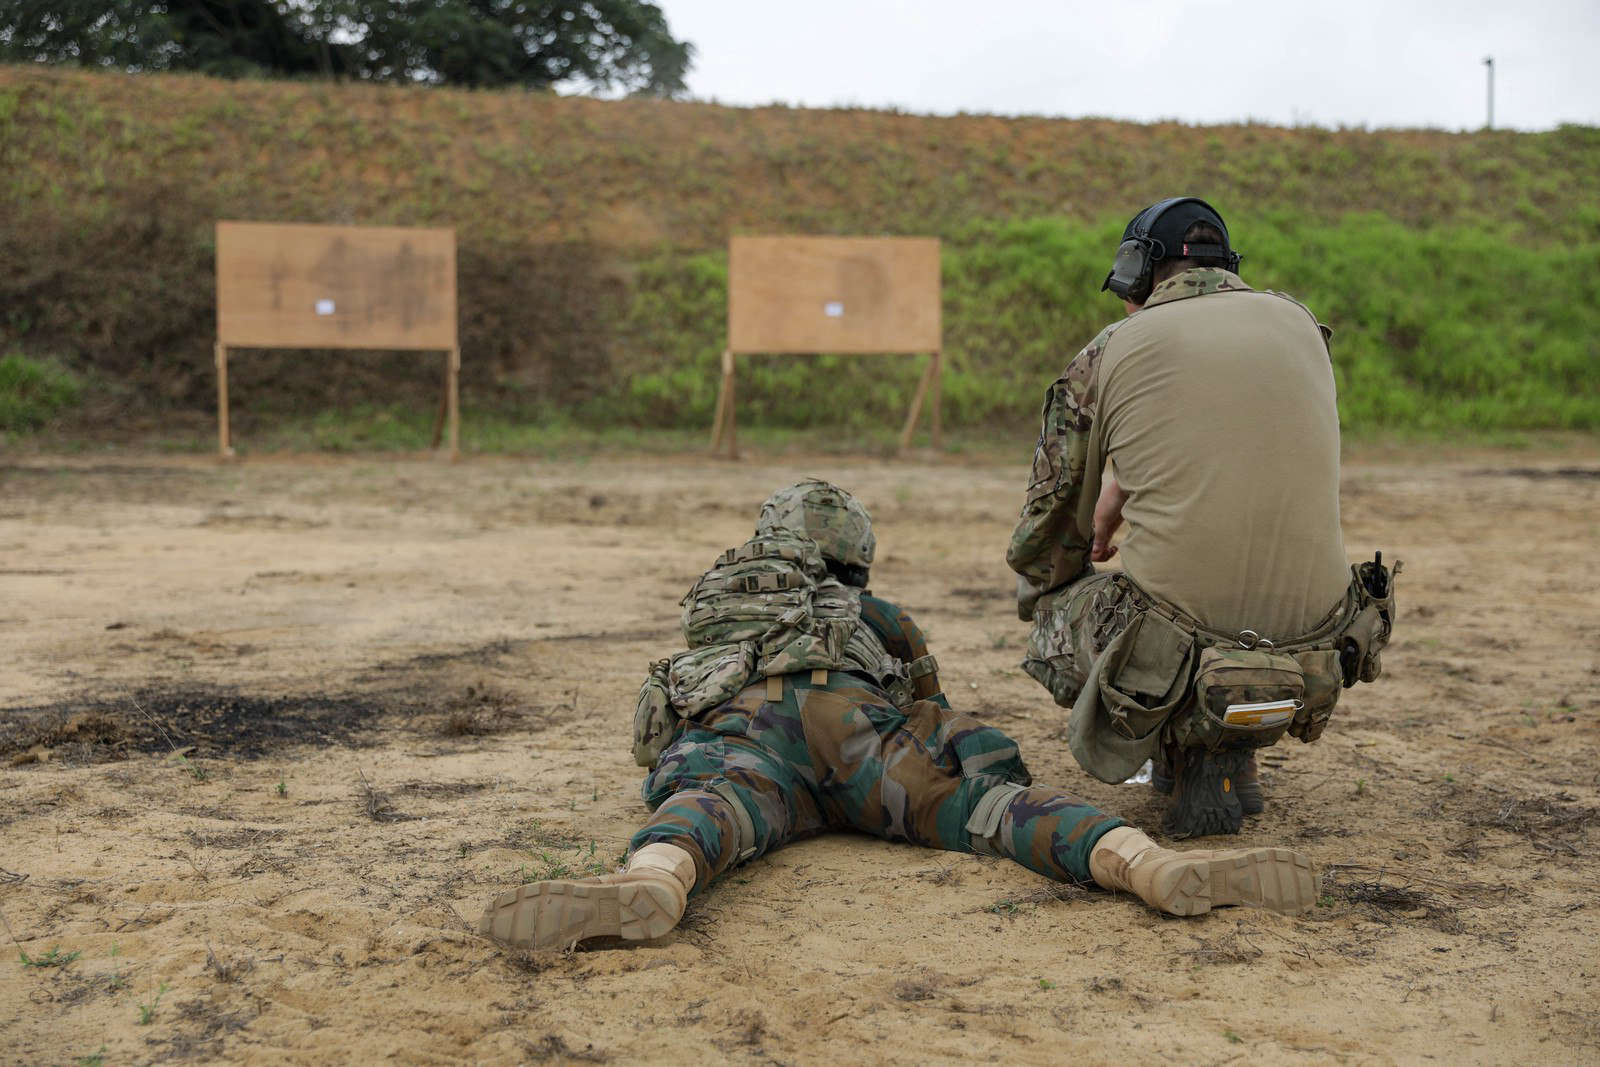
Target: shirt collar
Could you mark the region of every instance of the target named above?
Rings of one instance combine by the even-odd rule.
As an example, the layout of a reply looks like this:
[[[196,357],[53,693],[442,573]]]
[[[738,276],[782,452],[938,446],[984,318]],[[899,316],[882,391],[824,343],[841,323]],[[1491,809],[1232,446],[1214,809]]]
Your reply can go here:
[[[1238,276],[1222,268],[1208,267],[1196,267],[1181,272],[1155,286],[1143,306],[1149,307],[1190,297],[1199,296],[1221,291],[1252,291]]]

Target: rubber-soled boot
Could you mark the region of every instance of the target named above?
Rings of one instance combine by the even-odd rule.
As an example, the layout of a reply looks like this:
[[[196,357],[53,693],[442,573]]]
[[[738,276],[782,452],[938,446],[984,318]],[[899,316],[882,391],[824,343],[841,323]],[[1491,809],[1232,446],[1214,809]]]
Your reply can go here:
[[[1095,843],[1090,856],[1090,873],[1102,888],[1132,892],[1152,908],[1177,916],[1200,915],[1216,907],[1240,905],[1258,907],[1285,914],[1301,914],[1315,905],[1318,882],[1310,859],[1287,848],[1263,847],[1217,850],[1176,851],[1162,848],[1136,828],[1123,826],[1106,833]]]
[[[1150,785],[1157,794],[1166,796],[1171,794],[1175,783],[1175,779],[1172,761],[1168,755],[1166,747],[1162,746],[1152,758],[1152,774]]]
[[[1237,834],[1242,826],[1243,810],[1234,786],[1250,756],[1249,750],[1224,750],[1213,753],[1198,749],[1184,749],[1178,753],[1173,797],[1163,819],[1162,830],[1174,839],[1223,834]]]
[[[1264,794],[1260,784],[1255,754],[1253,749],[1238,778],[1234,783],[1234,791],[1237,795],[1243,815],[1248,817],[1262,813],[1264,809]],[[1171,761],[1163,748],[1153,758],[1151,788],[1160,795],[1170,795],[1174,787],[1175,777]]]
[[[696,877],[692,855],[670,844],[657,843],[644,846],[630,857],[627,868],[620,873],[589,878],[542,881],[523,885],[494,897],[487,907],[478,925],[478,932],[514,946],[538,949],[564,949],[594,937],[613,937],[625,940],[647,940],[663,936],[679,923]]]
[[[1251,749],[1234,782],[1234,791],[1238,798],[1243,816],[1252,816],[1260,814],[1264,811],[1264,794],[1260,783],[1255,753],[1255,749]]]

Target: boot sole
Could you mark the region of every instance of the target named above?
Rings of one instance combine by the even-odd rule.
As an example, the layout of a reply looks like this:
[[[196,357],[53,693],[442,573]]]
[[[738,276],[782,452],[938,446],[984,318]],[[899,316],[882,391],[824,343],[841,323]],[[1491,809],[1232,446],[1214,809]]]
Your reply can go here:
[[[1187,916],[1203,914],[1216,907],[1247,905],[1285,914],[1301,914],[1313,908],[1317,898],[1317,880],[1312,861],[1288,849],[1264,847],[1231,851],[1207,857],[1182,858],[1182,853],[1157,875],[1152,887],[1155,906],[1172,915]]]
[[[637,882],[614,885],[548,881],[527,884],[493,898],[480,920],[478,932],[515,947],[538,949],[565,949],[590,938],[611,937],[626,940],[648,940],[664,936],[679,922],[681,906],[666,887]]]

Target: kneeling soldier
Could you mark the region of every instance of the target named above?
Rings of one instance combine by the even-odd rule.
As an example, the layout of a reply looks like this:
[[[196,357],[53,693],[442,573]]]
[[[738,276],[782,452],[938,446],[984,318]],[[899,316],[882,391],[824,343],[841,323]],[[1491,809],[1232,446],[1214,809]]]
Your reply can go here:
[[[1013,741],[1001,731],[949,708],[921,632],[905,612],[865,590],[876,543],[867,511],[847,492],[822,481],[809,481],[778,491],[763,505],[754,539],[720,557],[684,599],[684,627],[691,649],[656,664],[641,693],[635,724],[635,755],[650,768],[642,793],[655,814],[633,837],[625,869],[613,875],[529,883],[493,898],[481,920],[480,932],[521,947],[560,948],[600,935],[635,940],[661,937],[679,923],[689,895],[730,869],[796,839],[831,830],[853,830],[939,849],[1005,856],[1049,878],[1132,892],[1154,908],[1175,915],[1197,915],[1219,906],[1241,904],[1298,914],[1314,903],[1316,884],[1310,861],[1287,848],[1176,852],[1160,847],[1142,832],[1066,793],[1034,785]]]

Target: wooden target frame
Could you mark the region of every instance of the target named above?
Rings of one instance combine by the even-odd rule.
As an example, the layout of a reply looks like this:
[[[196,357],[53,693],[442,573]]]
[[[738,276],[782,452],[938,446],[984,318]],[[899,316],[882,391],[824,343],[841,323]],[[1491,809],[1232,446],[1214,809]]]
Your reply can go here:
[[[935,449],[942,446],[942,322],[939,239],[933,238],[779,237],[732,237],[729,254],[729,327],[710,447],[715,454],[725,442],[729,458],[738,458],[735,405],[737,356],[757,354],[928,354],[928,362],[910,406],[900,439],[901,450],[909,448],[925,400],[931,395],[930,438]]]
[[[455,230],[448,228],[404,228],[219,221],[216,225],[217,336],[215,345],[218,397],[218,447],[223,458],[233,456],[229,416],[228,355],[235,348],[354,349],[437,351],[444,353],[444,378],[431,446],[437,450],[447,423],[450,459],[459,458],[459,351]]]

